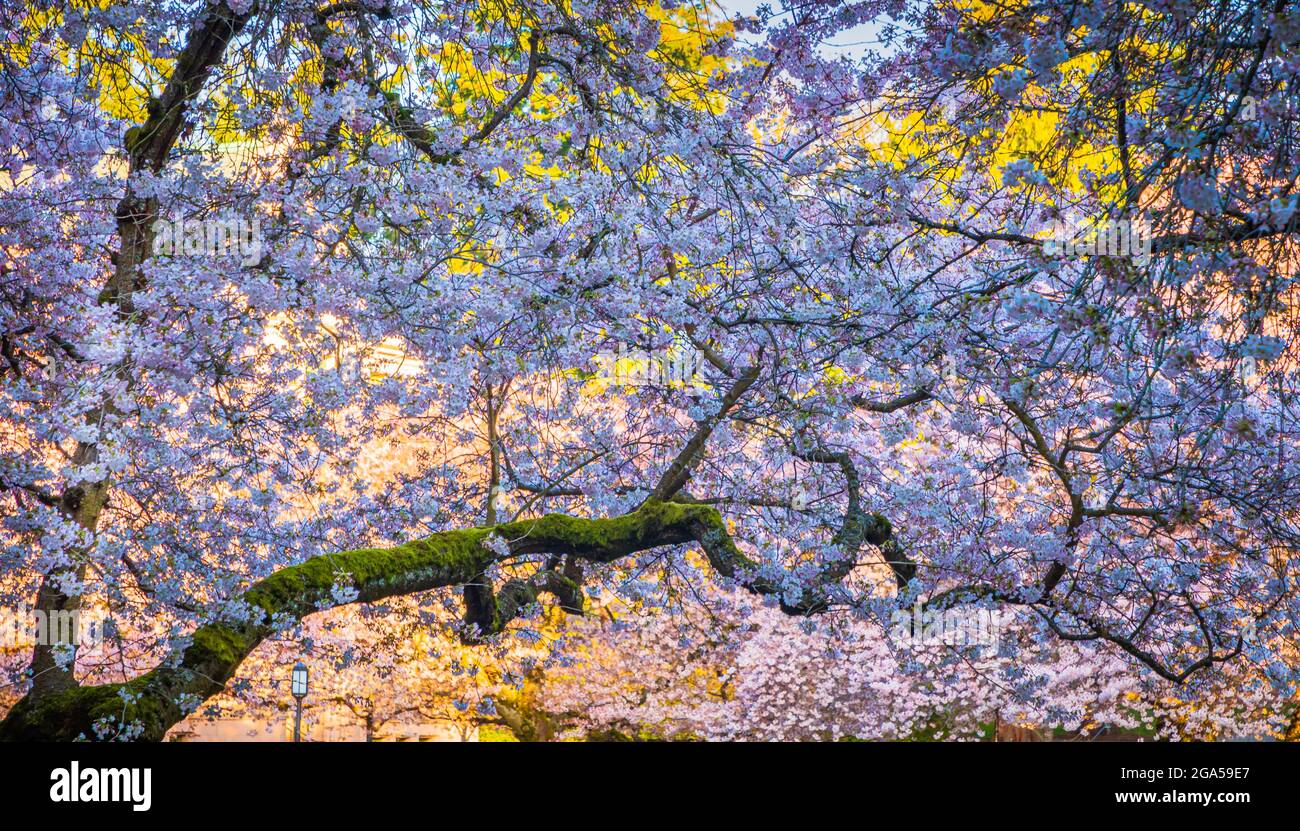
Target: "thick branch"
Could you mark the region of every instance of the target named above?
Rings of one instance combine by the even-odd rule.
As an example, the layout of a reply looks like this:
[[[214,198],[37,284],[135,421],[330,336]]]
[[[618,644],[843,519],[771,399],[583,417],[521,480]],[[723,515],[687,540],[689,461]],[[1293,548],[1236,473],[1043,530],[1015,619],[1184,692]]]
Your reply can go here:
[[[909,407],[915,404],[933,399],[933,395],[928,389],[918,389],[910,393],[901,395],[895,398],[884,401],[874,401],[860,395],[853,396],[850,401],[854,406],[871,412],[887,414]]]
[[[73,688],[21,700],[0,725],[0,740],[70,740],[99,737],[96,724],[104,734],[158,740],[193,707],[220,692],[248,654],[262,642],[318,610],[335,605],[335,586],[350,583],[357,593],[353,602],[375,602],[386,598],[472,582],[494,562],[524,554],[544,553],[605,563],[659,546],[698,542],[721,574],[742,579],[753,564],[735,546],[718,511],[708,506],[651,502],[629,514],[612,518],[588,519],[559,515],[437,534],[388,549],[363,549],[321,556],[282,570],[251,586],[240,599],[247,614],[206,624],[195,631],[186,646],[150,672],[127,683]],[[517,611],[531,601],[519,587],[510,587],[507,611]],[[504,539],[509,551],[501,554],[483,545],[491,533]],[[755,582],[750,590],[771,593],[780,588]],[[575,603],[557,582],[546,589]],[[571,581],[575,573],[567,568],[558,574]]]

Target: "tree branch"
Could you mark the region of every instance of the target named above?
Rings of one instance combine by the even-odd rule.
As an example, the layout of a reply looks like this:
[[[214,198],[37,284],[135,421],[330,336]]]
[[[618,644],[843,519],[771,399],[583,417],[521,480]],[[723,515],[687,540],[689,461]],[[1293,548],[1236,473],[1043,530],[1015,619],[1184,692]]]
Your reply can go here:
[[[631,554],[661,546],[697,542],[715,569],[758,594],[779,594],[780,585],[751,578],[755,564],[736,547],[719,512],[708,506],[650,501],[632,513],[612,518],[588,519],[556,514],[493,526],[445,532],[387,549],[362,549],[320,556],[281,570],[251,586],[234,605],[247,613],[202,625],[190,636],[189,643],[150,672],[126,683],[79,687],[23,698],[0,724],[0,740],[65,740],[119,736],[157,741],[194,706],[220,692],[250,651],[314,612],[336,605],[335,586],[349,579],[356,594],[352,602],[375,602],[394,596],[471,583],[494,563],[523,554],[544,553],[597,562],[611,562]],[[575,603],[575,571],[568,566],[561,572],[553,571],[540,586],[509,585],[492,616],[503,624],[544,590],[561,596],[562,603]],[[495,551],[484,544],[492,533],[505,540],[507,552]],[[806,614],[807,610],[783,606],[791,613]]]
[[[716,427],[727,415],[758,378],[760,366],[756,361],[754,366],[744,372],[728,390],[715,413],[701,422],[695,433],[670,464],[646,501],[666,501],[673,498],[689,481],[691,470],[704,446]]]

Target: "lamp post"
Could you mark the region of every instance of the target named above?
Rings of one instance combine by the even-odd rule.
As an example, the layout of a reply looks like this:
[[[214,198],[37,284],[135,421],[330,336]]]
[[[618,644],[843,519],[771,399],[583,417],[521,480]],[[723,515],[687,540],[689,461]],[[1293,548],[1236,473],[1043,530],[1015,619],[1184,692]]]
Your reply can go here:
[[[293,742],[301,742],[301,725],[302,703],[308,692],[308,667],[300,661],[295,664],[292,672],[291,687],[291,693],[296,701],[296,707]]]

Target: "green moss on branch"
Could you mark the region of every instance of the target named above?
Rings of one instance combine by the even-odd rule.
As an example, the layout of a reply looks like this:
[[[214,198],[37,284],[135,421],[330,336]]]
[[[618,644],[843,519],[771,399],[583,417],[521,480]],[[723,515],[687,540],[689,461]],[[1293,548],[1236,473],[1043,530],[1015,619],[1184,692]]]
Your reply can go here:
[[[273,624],[296,620],[334,603],[333,590],[341,575],[357,591],[356,602],[372,602],[404,594],[470,583],[501,556],[483,544],[492,533],[505,539],[510,555],[541,552],[605,562],[658,546],[700,541],[719,570],[731,576],[748,563],[731,541],[720,514],[709,506],[651,501],[632,513],[612,518],[586,519],[556,514],[493,526],[445,532],[386,549],[362,549],[319,556],[280,570],[253,585],[241,596],[251,614],[245,620],[212,622],[198,628],[182,652],[145,675],[126,683],[74,688],[58,694],[23,698],[0,724],[0,740],[72,740],[116,735],[157,741],[186,714],[181,703],[192,706],[218,693],[251,651],[276,632]],[[535,596],[535,590],[513,586],[508,598],[511,614]]]

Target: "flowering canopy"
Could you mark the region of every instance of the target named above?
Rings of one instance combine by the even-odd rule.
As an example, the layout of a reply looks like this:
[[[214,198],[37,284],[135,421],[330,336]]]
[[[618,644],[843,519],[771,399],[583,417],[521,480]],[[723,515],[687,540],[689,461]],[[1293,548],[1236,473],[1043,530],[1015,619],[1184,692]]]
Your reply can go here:
[[[324,607],[412,594],[437,605],[455,588],[467,640],[493,636],[543,597],[577,613],[596,589],[671,603],[711,581],[792,616],[841,621],[883,638],[898,608],[1012,610],[1027,648],[1016,658],[1029,675],[1045,676],[1062,648],[1190,701],[1232,678],[1244,697],[1284,701],[1295,685],[1297,445],[1295,73],[1300,66],[1300,13],[1285,2],[1010,3],[807,0],[732,21],[703,3],[363,0],[42,2],[6,2],[0,65],[0,592],[6,605],[103,614],[116,635],[98,657],[67,642],[37,644],[12,680],[32,686],[0,729],[7,736],[156,738],[229,679],[252,649]],[[603,372],[599,354],[678,355],[699,355],[690,377]],[[875,45],[853,56],[823,47],[866,23]],[[1067,697],[1070,676],[1024,684],[1020,696]],[[890,652],[866,637],[859,656]]]

